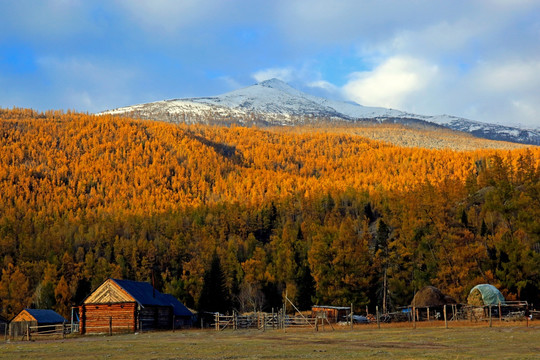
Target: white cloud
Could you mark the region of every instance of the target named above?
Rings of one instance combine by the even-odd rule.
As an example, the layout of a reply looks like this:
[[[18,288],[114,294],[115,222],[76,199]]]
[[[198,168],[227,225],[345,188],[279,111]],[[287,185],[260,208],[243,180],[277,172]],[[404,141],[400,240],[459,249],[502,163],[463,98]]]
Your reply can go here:
[[[264,81],[269,79],[276,78],[281,80],[285,82],[291,82],[294,78],[294,69],[291,67],[287,67],[283,68],[271,68],[260,70],[251,75],[258,82]]]
[[[324,90],[328,92],[333,92],[331,93],[338,91],[338,87],[325,80],[317,80],[319,81],[314,81],[307,84],[308,87],[313,88],[318,88]]]
[[[358,72],[351,74],[350,80],[343,88],[345,97],[366,106],[379,106],[402,109],[408,105],[407,100],[411,95],[427,88],[437,75],[438,71],[437,66],[429,64],[422,60],[409,57],[396,56],[388,59],[383,63],[371,71]]]
[[[493,63],[483,62],[478,65],[478,70],[474,75],[474,80],[478,86],[489,92],[525,92],[533,91],[540,88],[540,61],[535,60],[531,61],[515,60],[502,63]]]

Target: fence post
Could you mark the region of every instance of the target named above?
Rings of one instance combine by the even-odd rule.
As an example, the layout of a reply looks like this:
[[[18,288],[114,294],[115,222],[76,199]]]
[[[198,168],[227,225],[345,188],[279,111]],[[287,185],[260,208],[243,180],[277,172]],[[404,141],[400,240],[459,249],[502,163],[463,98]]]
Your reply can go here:
[[[499,321],[502,322],[502,317],[501,306],[501,302],[499,301],[498,305],[499,317]]]
[[[354,327],[353,326],[354,322],[353,315],[353,305],[351,302],[350,317],[350,321],[351,329],[352,331]]]
[[[30,327],[28,322],[26,323],[27,327],[27,341],[30,341]]]
[[[109,316],[109,336],[112,336],[112,316]]]
[[[411,313],[412,317],[413,329],[416,329],[416,309],[413,305],[412,311],[412,315]]]
[[[62,325],[62,338],[65,339],[65,320]]]
[[[492,307],[493,306],[489,305],[489,327],[492,327]]]
[[[444,316],[445,328],[448,329],[447,316],[447,307],[445,304],[443,310]]]
[[[380,330],[380,318],[378,304],[376,307],[376,315],[377,325]]]
[[[218,331],[220,327],[219,323],[220,321],[220,316],[219,312],[217,312],[214,317],[215,317],[215,330]]]

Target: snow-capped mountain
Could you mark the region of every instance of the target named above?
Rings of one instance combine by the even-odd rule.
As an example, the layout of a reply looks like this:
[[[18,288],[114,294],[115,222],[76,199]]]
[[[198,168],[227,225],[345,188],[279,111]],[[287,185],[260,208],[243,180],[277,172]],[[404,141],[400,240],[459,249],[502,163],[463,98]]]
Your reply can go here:
[[[213,97],[192,98],[168,100],[130,106],[107,111],[99,114],[117,114],[135,116],[144,118],[177,122],[251,123],[270,124],[288,124],[293,125],[311,119],[325,118],[330,119],[340,119],[348,121],[368,121],[401,123],[406,125],[441,126],[455,130],[470,133],[478,137],[522,143],[540,145],[540,130],[527,130],[506,126],[484,123],[447,115],[433,116],[418,115],[396,110],[377,107],[367,107],[351,102],[334,101],[302,92],[277,79],[270,79],[251,86]]]

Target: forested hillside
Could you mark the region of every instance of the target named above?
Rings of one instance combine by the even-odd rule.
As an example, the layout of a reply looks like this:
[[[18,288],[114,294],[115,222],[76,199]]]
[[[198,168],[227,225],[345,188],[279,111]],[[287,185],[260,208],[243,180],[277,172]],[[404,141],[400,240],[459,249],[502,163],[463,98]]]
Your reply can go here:
[[[344,132],[312,128],[305,131],[193,125],[180,125],[103,116],[15,109],[0,111],[0,314],[10,317],[24,307],[53,308],[67,316],[72,305],[77,305],[107,277],[150,281],[153,273],[157,288],[175,295],[189,306],[210,310],[269,308],[280,305],[284,291],[303,309],[314,303],[376,307],[386,298],[389,308],[408,304],[416,290],[429,283],[463,301],[471,287],[482,281],[497,285],[507,297],[540,302],[540,148],[461,151],[401,147]]]

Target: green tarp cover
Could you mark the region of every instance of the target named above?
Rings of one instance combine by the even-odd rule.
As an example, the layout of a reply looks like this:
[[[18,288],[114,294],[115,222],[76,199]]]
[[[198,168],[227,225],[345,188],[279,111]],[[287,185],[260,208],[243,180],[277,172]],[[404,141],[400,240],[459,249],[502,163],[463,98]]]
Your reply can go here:
[[[479,284],[472,289],[470,293],[472,293],[476,290],[480,291],[482,295],[482,299],[485,305],[492,305],[505,304],[505,300],[503,296],[499,290],[495,286],[488,284]]]

